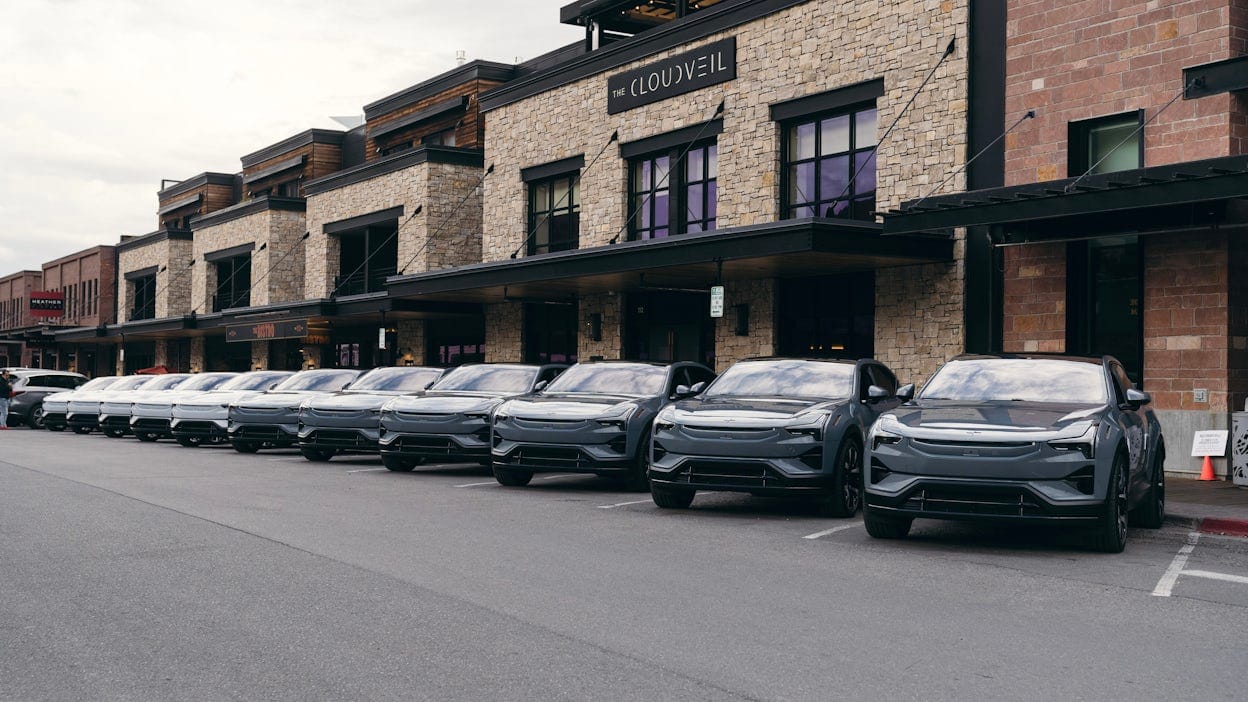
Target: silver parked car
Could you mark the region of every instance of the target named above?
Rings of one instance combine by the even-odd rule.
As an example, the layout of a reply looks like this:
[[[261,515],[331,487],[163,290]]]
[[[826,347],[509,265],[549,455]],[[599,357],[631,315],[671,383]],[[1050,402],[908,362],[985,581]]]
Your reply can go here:
[[[78,393],[98,392],[105,389],[121,380],[121,376],[102,376],[89,381],[74,390],[59,392],[45,396],[42,403],[40,420],[48,431],[60,432],[67,428],[68,403]]]
[[[146,375],[128,375],[100,391],[79,392],[69,399],[67,408],[66,423],[75,434],[87,434],[99,429],[99,418],[101,403],[115,393],[138,389],[153,380],[156,376]]]
[[[361,371],[346,369],[315,369],[298,372],[267,392],[243,398],[231,405],[228,410],[228,433],[231,444],[239,453],[254,453],[263,448],[290,448],[298,443],[299,408],[306,400],[343,390],[359,378]]]
[[[882,416],[869,434],[864,516],[867,531],[875,538],[903,538],[916,518],[1060,524],[1089,528],[1093,547],[1110,553],[1124,550],[1129,515],[1140,527],[1159,528],[1164,518],[1164,438],[1147,394],[1135,388],[1117,359],[1032,355],[969,355],[956,358],[939,369],[916,398],[910,385],[898,391],[905,404]]]
[[[212,391],[234,378],[238,374],[230,372],[213,372],[195,375],[181,383],[176,389],[138,399],[134,404],[131,411],[131,432],[139,441],[150,442],[172,438],[170,427],[172,416],[172,408],[178,401],[191,399],[201,394]]]
[[[262,371],[243,373],[220,385],[217,389],[177,400],[171,410],[170,432],[175,440],[184,447],[194,448],[206,443],[219,443],[227,438],[229,406],[245,397],[271,389],[294,373],[287,371]]]
[[[135,402],[172,390],[192,376],[188,374],[165,374],[153,376],[152,380],[144,384],[140,389],[105,393],[102,397],[98,425],[104,435],[111,438],[120,438],[130,433],[132,413]]]

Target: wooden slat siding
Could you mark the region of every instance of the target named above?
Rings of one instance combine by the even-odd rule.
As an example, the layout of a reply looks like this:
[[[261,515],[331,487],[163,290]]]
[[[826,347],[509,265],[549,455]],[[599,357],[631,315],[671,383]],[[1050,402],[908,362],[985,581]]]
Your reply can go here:
[[[215,185],[209,184],[203,188],[203,199],[200,214],[206,214],[235,204],[234,199],[233,187],[224,185]]]
[[[379,116],[368,122],[369,135],[366,142],[366,161],[372,161],[380,157],[379,150],[409,141],[418,146],[421,138],[459,125],[456,134],[456,147],[479,148],[484,142],[484,122],[481,118],[477,96],[481,93],[502,84],[498,81],[472,80],[397,110]],[[376,139],[371,136],[373,130],[442,102],[462,96],[470,97],[465,113],[456,114],[448,118],[419,124]]]
[[[340,145],[321,143],[314,143],[308,161],[305,165],[304,180],[311,180],[331,174],[342,169],[342,150]]]
[[[342,151],[339,145],[314,142],[288,151],[243,170],[244,177],[250,174],[262,171],[283,161],[296,157],[305,157],[305,162],[303,166],[246,184],[245,189],[249,192],[256,192],[290,180],[293,173],[299,173],[302,181],[307,181],[336,172],[342,168]]]

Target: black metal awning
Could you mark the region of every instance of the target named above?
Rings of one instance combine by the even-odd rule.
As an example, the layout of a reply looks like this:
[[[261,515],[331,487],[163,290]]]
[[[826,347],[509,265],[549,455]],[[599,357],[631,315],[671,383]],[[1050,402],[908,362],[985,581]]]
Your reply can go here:
[[[998,226],[1007,243],[1165,231],[1176,229],[1248,222],[1248,156],[1233,156],[1024,185],[956,193],[903,203],[900,209],[884,213],[885,236],[947,233],[956,228],[976,226]]]
[[[518,299],[559,299],[575,295],[643,289],[703,289],[719,280],[805,277],[953,260],[953,241],[947,236],[882,237],[879,223],[846,220],[800,219],[645,241],[639,241],[525,257],[389,278],[388,287],[395,298],[487,303]]]

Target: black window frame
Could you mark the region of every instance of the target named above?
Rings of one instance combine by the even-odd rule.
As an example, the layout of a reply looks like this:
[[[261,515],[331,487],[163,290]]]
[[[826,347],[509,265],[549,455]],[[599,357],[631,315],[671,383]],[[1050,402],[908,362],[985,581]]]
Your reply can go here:
[[[399,219],[395,219],[371,224],[353,229],[334,233],[339,239],[338,273],[335,277],[334,297],[384,292],[386,278],[396,274],[398,265],[398,239]],[[363,255],[359,264],[354,265],[350,271],[344,270],[343,253],[349,241],[354,246],[362,245]],[[385,265],[392,260],[393,265]]]
[[[630,214],[628,225],[628,236],[630,241],[645,240],[718,230],[718,136],[711,136],[697,141],[690,145],[682,145],[637,155],[628,159],[628,210]],[[701,218],[690,218],[689,207],[691,188],[696,184],[701,186]],[[659,211],[656,194],[666,191],[667,197],[667,217],[665,227],[655,226],[655,216]],[[700,153],[702,166],[699,180],[690,180],[688,171],[691,155]],[[650,164],[651,184],[644,191],[639,184],[639,166]],[[655,178],[659,159],[667,159],[668,174],[665,179]],[[715,183],[715,199],[710,198],[710,183]],[[658,230],[666,230],[662,236],[655,235]],[[696,229],[689,226],[695,222],[699,224]],[[662,188],[657,187],[662,179]]]
[[[156,291],[157,273],[152,274],[134,278],[129,281],[133,287],[133,302],[129,319],[136,321],[156,318]]]
[[[251,303],[252,271],[252,254],[248,253],[212,262],[217,275],[213,302],[213,312],[219,312],[226,309],[249,307]]]
[[[579,193],[580,185],[580,170],[574,170],[527,181],[527,224],[528,240],[526,245],[527,255],[533,255],[579,249],[580,215],[581,202]],[[561,214],[566,214],[569,218],[568,233],[557,243],[554,237],[554,225]],[[567,181],[567,204],[557,201],[555,195],[557,185]],[[547,202],[540,208],[537,202],[539,191],[544,188]],[[546,227],[547,235],[545,244],[539,242],[538,227]]]
[[[873,221],[878,191],[878,160],[876,170],[876,187],[871,189],[869,199],[856,188],[861,177],[859,155],[868,154],[867,158],[878,159],[879,138],[878,108],[876,100],[872,99],[786,119],[780,122],[780,188],[781,220],[810,217],[859,221]],[[846,117],[849,125],[848,150],[822,154],[822,122]],[[827,197],[823,196],[822,163],[849,155],[846,177],[850,187]],[[813,163],[815,193],[799,204],[792,201],[790,194],[793,178],[791,174],[793,167]],[[814,136],[814,155],[808,158],[792,158],[793,131],[805,125],[812,125]],[[858,114],[875,111],[876,123],[872,144],[868,147],[858,148]],[[830,209],[840,202],[849,202],[844,214],[830,213]],[[807,208],[813,209],[813,214],[799,211]]]
[[[1107,126],[1133,126],[1136,131],[1134,136],[1137,140],[1137,165],[1127,169],[1143,168],[1145,164],[1145,141],[1142,127],[1145,121],[1145,111],[1141,109],[1088,119],[1068,122],[1068,177],[1078,177],[1085,173],[1094,165],[1091,161],[1091,135],[1095,129]],[[1110,171],[1096,171],[1096,173],[1105,173]]]

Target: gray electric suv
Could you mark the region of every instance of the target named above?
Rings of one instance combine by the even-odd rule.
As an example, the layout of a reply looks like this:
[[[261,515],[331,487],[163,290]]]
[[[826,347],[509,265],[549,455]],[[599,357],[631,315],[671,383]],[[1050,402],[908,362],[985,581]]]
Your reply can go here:
[[[399,395],[422,393],[445,373],[444,369],[425,367],[381,367],[364,374],[346,390],[306,400],[301,406],[299,415],[298,436],[300,451],[307,460],[317,462],[329,461],[337,454],[345,452],[379,454],[380,420],[382,406]]]
[[[871,360],[849,361],[790,359],[751,359],[733,365],[696,396],[666,406],[655,419],[649,475],[653,501],[662,508],[688,508],[698,490],[728,491],[780,497],[813,497],[821,516],[845,517],[855,514],[860,506],[864,440],[870,426],[882,412],[897,407],[895,375],[882,364]]]
[[[1112,357],[1091,358],[1035,355],[968,355],[955,358],[940,368],[915,399],[910,385],[897,393],[906,403],[881,416],[869,433],[864,518],[867,530],[875,538],[903,538],[916,518],[971,520],[1023,523],[1058,523],[1091,528],[1091,543],[1098,551],[1122,552],[1127,536],[1128,515],[1140,526],[1158,528],[1164,519],[1164,439],[1149,396],[1134,387],[1120,363]]]
[[[711,381],[715,376],[713,370],[692,361],[669,364],[607,361],[579,363],[566,370],[537,395],[507,401],[494,411],[492,427],[492,470],[499,484],[513,486],[526,486],[537,472],[588,473],[622,478],[629,489],[644,490],[648,487],[647,470],[651,424],[663,405],[681,397],[678,388],[689,394],[691,386]]]
[[[269,391],[241,399],[228,407],[228,435],[233,448],[240,453],[256,453],[262,448],[290,448],[298,443],[299,408],[307,400],[341,391],[359,378],[361,371],[349,369],[311,369],[297,372]]]
[[[380,447],[383,463],[389,470],[404,472],[427,460],[450,462],[478,462],[488,466],[490,462],[490,416],[495,408],[508,399],[540,390],[565,369],[567,365],[473,364],[459,367],[446,375],[421,396],[403,396],[393,399],[382,408]]]

